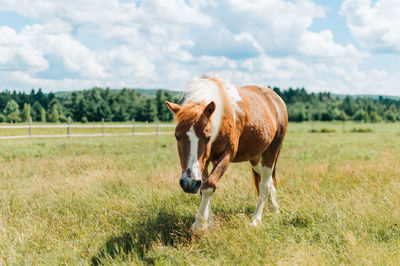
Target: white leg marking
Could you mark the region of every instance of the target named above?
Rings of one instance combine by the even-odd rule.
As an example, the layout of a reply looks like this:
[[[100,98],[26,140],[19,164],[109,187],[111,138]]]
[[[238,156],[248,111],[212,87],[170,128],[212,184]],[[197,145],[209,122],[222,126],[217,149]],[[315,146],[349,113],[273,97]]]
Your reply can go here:
[[[279,213],[279,206],[277,202],[276,201],[276,196],[277,192],[275,187],[274,187],[272,175],[271,175],[268,180],[267,186],[268,188],[268,195],[269,207],[271,212],[277,214]]]
[[[202,190],[202,194],[200,207],[198,212],[196,215],[196,219],[192,226],[192,228],[193,232],[198,233],[204,232],[213,227],[213,220],[211,208],[211,199],[213,192],[214,192],[212,188]]]
[[[279,207],[276,201],[276,190],[273,184],[272,171],[273,173],[274,165],[273,163],[272,169],[261,165],[261,161],[255,166],[253,167],[254,171],[261,175],[261,180],[259,186],[259,199],[253,218],[251,225],[256,226],[262,224],[262,214],[265,204],[266,197],[268,197],[269,206],[270,210],[274,213],[279,213]]]
[[[188,165],[188,167],[191,171],[195,180],[202,180],[202,175],[200,167],[198,160],[198,145],[199,139],[196,135],[193,127],[193,125],[187,133],[188,136],[190,141],[190,155]]]

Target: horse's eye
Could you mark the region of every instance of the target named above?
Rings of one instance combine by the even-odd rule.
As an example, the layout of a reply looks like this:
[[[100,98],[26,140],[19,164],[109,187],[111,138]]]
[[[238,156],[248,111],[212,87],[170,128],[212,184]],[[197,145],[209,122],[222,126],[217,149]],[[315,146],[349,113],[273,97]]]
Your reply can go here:
[[[210,140],[210,137],[209,137],[205,139],[205,143],[208,144]]]
[[[179,141],[180,140],[180,136],[175,135],[176,140]]]

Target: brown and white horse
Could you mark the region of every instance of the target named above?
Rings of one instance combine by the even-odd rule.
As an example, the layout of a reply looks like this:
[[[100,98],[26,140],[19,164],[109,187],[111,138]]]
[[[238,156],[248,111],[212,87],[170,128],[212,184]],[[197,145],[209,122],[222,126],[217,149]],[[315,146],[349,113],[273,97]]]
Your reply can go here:
[[[287,129],[288,117],[286,107],[281,98],[270,89],[260,86],[247,86],[238,88],[215,75],[192,79],[187,85],[185,101],[182,106],[169,102],[165,103],[175,115],[178,121],[175,132],[182,171],[180,185],[186,193],[197,193],[200,188],[201,195],[201,204],[192,228],[195,233],[204,232],[214,225],[211,209],[211,198],[216,189],[218,182],[231,162],[249,161],[252,166],[254,181],[259,197],[258,203],[251,224],[255,226],[261,224],[262,212],[267,199],[271,212],[279,213],[279,207],[276,201],[276,180],[275,176],[276,164],[281,146]],[[208,174],[208,166],[211,161],[214,169]]]

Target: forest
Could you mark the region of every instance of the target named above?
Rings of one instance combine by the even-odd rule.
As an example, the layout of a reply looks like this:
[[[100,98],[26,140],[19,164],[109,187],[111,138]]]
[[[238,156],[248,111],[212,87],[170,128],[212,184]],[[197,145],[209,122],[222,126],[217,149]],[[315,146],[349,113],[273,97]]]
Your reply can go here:
[[[165,90],[158,90],[154,93],[147,93],[143,90],[128,89],[110,90],[96,87],[88,90],[58,93],[43,93],[41,89],[36,90],[32,89],[30,93],[11,91],[0,92],[0,122],[27,122],[31,116],[32,121],[43,122],[66,122],[68,117],[77,122],[99,122],[103,118],[106,122],[141,121],[170,121],[174,118],[164,104],[164,100],[178,102],[182,100],[178,93]],[[386,121],[391,122],[400,121],[400,98],[380,96],[345,96],[333,95],[329,92],[309,93],[303,88],[282,90],[277,87],[271,88],[284,100],[287,106],[290,121],[300,122],[305,121],[317,121],[350,120],[370,122]]]

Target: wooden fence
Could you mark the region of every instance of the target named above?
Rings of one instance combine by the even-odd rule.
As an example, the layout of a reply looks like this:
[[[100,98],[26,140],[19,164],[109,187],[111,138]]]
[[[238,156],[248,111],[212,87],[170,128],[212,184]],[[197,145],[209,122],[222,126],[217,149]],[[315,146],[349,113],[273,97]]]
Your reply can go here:
[[[100,124],[71,124],[71,120],[69,118],[67,124],[61,125],[33,125],[31,118],[27,125],[14,125],[0,126],[0,132],[2,128],[3,129],[27,129],[27,135],[5,136],[0,136],[0,139],[12,139],[35,138],[52,138],[75,137],[90,137],[113,136],[127,136],[150,135],[156,136],[163,135],[170,135],[174,132],[170,131],[160,131],[161,128],[173,128],[176,126],[172,124],[159,124],[158,121],[154,124],[136,124],[134,119],[131,124],[105,124],[103,118]],[[40,135],[36,134],[32,134],[32,129],[41,129],[39,128],[66,129],[65,134],[42,134]],[[74,128],[92,128],[99,129],[99,133],[85,134],[72,134],[70,130]],[[121,133],[105,133],[105,128],[129,128],[131,132]],[[145,132],[137,132],[135,129],[137,128],[154,128],[155,131]]]

